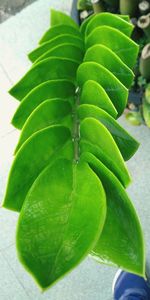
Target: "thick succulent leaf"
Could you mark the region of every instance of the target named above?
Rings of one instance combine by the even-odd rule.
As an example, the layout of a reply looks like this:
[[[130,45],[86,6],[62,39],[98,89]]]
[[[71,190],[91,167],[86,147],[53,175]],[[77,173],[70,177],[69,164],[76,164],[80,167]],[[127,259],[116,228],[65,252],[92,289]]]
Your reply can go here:
[[[124,34],[118,30],[114,28],[107,26],[101,26],[99,27],[98,27],[94,30],[88,35],[85,41],[86,43],[86,48],[88,48],[96,44],[102,44],[109,48],[116,53],[129,68],[133,68],[135,64],[138,52],[138,45]]]
[[[77,24],[71,17],[64,13],[59,11],[57,11],[53,9],[51,9],[51,15],[50,19],[51,27],[58,25],[66,25],[74,27],[77,29],[79,29],[79,26]]]
[[[70,43],[65,43],[60,45],[59,45],[55,47],[50,50],[49,50],[39,57],[35,62],[36,63],[46,58],[51,57],[58,57],[65,58],[74,59],[80,64],[82,62],[84,53],[82,49],[75,45]]]
[[[73,149],[71,141],[71,135],[69,129],[63,126],[55,125],[46,128],[33,134],[23,145],[18,152],[14,160],[10,173],[8,181],[7,188],[4,200],[3,207],[11,209],[11,210],[20,211],[26,196],[30,188],[37,177],[45,167],[53,161],[60,156],[72,159],[73,157]]]
[[[71,130],[73,125],[72,124],[72,118],[71,113],[72,115],[72,109],[71,105],[64,100],[62,99],[56,99],[54,100],[46,100],[37,107],[31,114],[25,123],[22,129],[19,141],[15,152],[17,152],[23,143],[34,133],[42,129],[50,126],[51,125],[59,124],[63,125],[67,127]]]
[[[91,104],[101,108],[108,112],[112,117],[116,118],[118,113],[116,109],[111,101],[109,97],[102,86],[95,81],[91,80],[87,80],[83,85],[80,97],[80,103],[83,104]]]
[[[86,29],[89,23],[93,18],[94,14],[91,15],[85,19],[82,23],[80,27],[80,31],[84,37],[85,35]],[[129,16],[123,15],[115,15],[122,19],[128,22],[130,22],[130,20]]]
[[[80,154],[87,152],[91,153],[105,165],[118,179],[125,188],[125,186],[123,182],[119,166],[118,166],[112,158],[113,157],[109,157],[106,152],[105,153],[101,146],[100,148],[99,145],[93,143],[89,140],[82,138],[79,143],[80,147]]]
[[[82,36],[79,30],[74,27],[66,25],[60,24],[62,25],[57,25],[49,28],[43,36],[39,42],[39,44],[45,43],[46,42],[54,38],[59,35],[66,34],[67,34],[75,36],[80,37]]]
[[[92,14],[93,15],[91,15],[85,19],[82,23],[80,27],[80,32],[81,32],[84,37],[85,35],[86,29],[89,23],[93,18],[93,16],[96,16]],[[128,22],[130,22],[130,20],[129,16],[125,15],[116,15],[119,17],[124,20]]]
[[[75,93],[75,87],[72,82],[71,82],[67,80],[63,80],[59,79],[61,80],[53,80],[47,81],[39,85],[33,89],[22,100],[19,106],[16,111],[12,120],[12,123],[16,128],[21,129],[29,116],[33,111],[36,107],[44,101],[48,99],[61,98],[67,100],[67,101],[72,103],[72,97]]]
[[[23,207],[21,211],[17,232],[17,246],[19,257],[21,261],[27,269],[34,277],[39,285],[44,289],[48,287],[77,265],[93,248],[103,228],[106,214],[106,203],[104,190],[99,179],[85,161],[78,164],[74,164],[70,161],[62,159],[57,161],[53,165],[46,168],[37,179],[31,188],[27,196]]]
[[[51,57],[53,58],[48,58],[34,65],[24,76],[20,81],[13,86],[9,92],[10,94],[16,98],[16,99],[21,100],[34,88],[38,85],[49,80],[63,79],[67,79],[72,81],[74,84],[76,80],[76,71],[78,67],[78,63],[74,60],[69,59],[65,58],[59,58]]]
[[[119,150],[112,136],[109,132],[108,130],[102,123],[91,117],[92,118],[86,118],[81,122],[80,129],[81,141],[83,137],[83,139],[88,141],[91,144],[96,146],[100,148],[108,158],[110,157],[113,162],[112,164],[113,170],[114,171],[116,175],[125,187],[128,186],[131,180],[129,173],[123,159]]]
[[[137,150],[139,146],[139,143],[124,129],[107,113],[103,110],[99,108],[94,105],[82,104],[84,105],[80,105],[78,109],[78,113],[80,120],[91,117],[96,119],[98,120],[109,130],[113,137],[125,161],[131,158]]]
[[[131,69],[125,64],[123,62],[119,57],[119,56],[115,54],[112,50],[105,46],[101,44],[98,45],[98,44],[91,47],[87,50],[85,55],[84,57],[84,61],[93,61],[98,63],[102,65],[110,71],[111,71],[113,75],[117,77],[122,83],[124,85],[128,88],[131,86],[134,76],[134,75]]]
[[[93,17],[93,15],[91,15],[85,19],[82,23],[80,27],[80,31],[83,36],[85,36],[86,29],[88,24]]]
[[[126,106],[128,94],[128,90],[126,88],[111,72],[101,65],[98,64],[94,62],[85,62],[80,65],[77,71],[77,81],[80,87],[82,87],[84,83],[88,80],[94,80],[100,84],[104,88],[118,112],[118,116],[120,116],[124,110]]]
[[[118,16],[124,20],[130,23],[131,22],[130,19],[129,15],[125,15],[117,14],[117,16]]]
[[[84,44],[82,39],[76,36],[71,35],[67,34],[64,34],[60,35],[47,42],[46,42],[39,46],[31,52],[28,55],[29,59],[33,62],[37,60],[37,59],[48,51],[52,49],[57,46],[61,46],[59,45],[66,43],[70,43],[78,47],[83,51],[84,51]]]
[[[130,36],[133,30],[133,25],[130,23],[124,20],[118,16],[114,14],[104,12],[104,13],[97,14],[92,18],[91,19],[86,28],[85,36],[86,34],[86,36],[90,34],[94,29],[100,26],[106,25],[117,29],[123,33],[128,36]]]
[[[144,252],[144,244],[142,232],[140,223],[134,208],[127,194],[120,183],[117,179],[112,172],[111,172],[99,161],[91,154],[85,154],[84,158],[100,179],[102,183],[106,193],[107,205],[107,212],[106,221],[102,233],[96,246],[92,251],[92,255],[98,260],[103,263],[113,263],[126,270],[130,272],[135,273],[141,276],[145,276],[145,263],[142,263],[145,261]]]

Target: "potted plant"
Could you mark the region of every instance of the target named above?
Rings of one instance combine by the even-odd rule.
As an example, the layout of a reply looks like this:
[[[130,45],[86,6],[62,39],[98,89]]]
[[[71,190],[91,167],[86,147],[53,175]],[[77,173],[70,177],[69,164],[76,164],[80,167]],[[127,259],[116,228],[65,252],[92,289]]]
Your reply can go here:
[[[139,145],[137,141],[118,124],[116,119],[122,114],[127,102],[128,91],[133,79],[132,69],[137,57],[138,47],[130,38],[133,26],[121,17],[106,13],[94,16],[80,27],[69,17],[61,12],[51,10],[51,26],[41,39],[38,47],[28,55],[33,65],[20,81],[11,88],[10,93],[20,102],[12,121],[13,125],[21,131],[8,181],[3,207],[19,212],[16,243],[19,259],[43,290],[50,286],[80,263],[86,255],[91,254],[98,262],[116,265],[141,276],[145,276],[145,261],[143,236],[140,223],[132,203],[127,194],[126,189],[131,180],[125,161],[132,157]]]

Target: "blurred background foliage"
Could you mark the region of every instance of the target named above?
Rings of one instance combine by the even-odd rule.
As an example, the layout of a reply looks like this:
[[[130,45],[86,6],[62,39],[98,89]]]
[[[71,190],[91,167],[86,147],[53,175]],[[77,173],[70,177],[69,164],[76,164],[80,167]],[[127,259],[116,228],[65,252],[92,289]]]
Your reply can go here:
[[[111,0],[77,0],[77,6],[79,18],[79,22],[81,23],[92,14],[95,13],[107,11],[116,14],[130,15],[130,21],[135,26],[132,34],[132,38],[135,42],[139,44],[139,54],[137,62],[134,71],[135,77],[129,95],[128,103],[126,111],[125,110],[127,120],[133,125],[137,125],[144,124],[150,127],[150,0]]]

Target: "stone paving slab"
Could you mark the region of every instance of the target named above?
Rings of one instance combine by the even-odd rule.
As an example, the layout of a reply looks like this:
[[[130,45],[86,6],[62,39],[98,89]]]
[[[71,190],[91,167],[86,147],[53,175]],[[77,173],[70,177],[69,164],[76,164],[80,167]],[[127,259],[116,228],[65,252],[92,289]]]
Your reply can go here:
[[[37,1],[35,0],[10,0],[12,1],[8,0],[0,0],[0,23],[6,21],[6,19],[7,19],[13,15],[14,15],[18,12],[20,11],[25,7],[30,4],[34,1]]]
[[[44,0],[39,0],[34,3],[12,18],[0,25],[0,102],[1,106],[0,113],[0,164],[1,168],[0,181],[0,202],[2,201],[6,180],[12,159],[13,159],[13,153],[19,134],[18,130],[16,130],[10,125],[10,121],[17,106],[18,102],[9,95],[7,91],[28,69],[30,65],[26,55],[30,51],[36,46],[38,41],[41,36],[49,26],[49,11],[51,7],[70,13],[72,1]],[[88,258],[66,277],[45,293],[41,293],[30,276],[25,271],[19,262],[16,254],[15,243],[15,230],[17,219],[17,214],[0,208],[0,299],[5,300],[13,299],[16,300],[47,300],[111,300],[111,285],[116,269],[106,266],[98,264],[90,258]],[[150,133],[149,129],[143,126],[139,127],[133,127],[128,124],[123,116],[119,122],[141,142],[141,146],[138,152],[130,161],[128,165],[134,180],[128,191],[139,213],[144,231],[148,249],[150,236],[149,232],[150,224],[150,220],[149,216],[150,206],[149,196],[150,192],[150,150]]]

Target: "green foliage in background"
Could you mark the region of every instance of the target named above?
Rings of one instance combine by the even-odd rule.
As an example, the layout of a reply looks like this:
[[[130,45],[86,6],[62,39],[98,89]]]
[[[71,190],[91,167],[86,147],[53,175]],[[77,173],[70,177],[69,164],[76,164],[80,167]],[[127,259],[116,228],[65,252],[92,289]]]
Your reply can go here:
[[[88,10],[92,9],[92,5],[91,0],[78,0],[77,3],[77,9],[80,10]]]
[[[21,131],[8,181],[3,207],[19,212],[19,219],[17,229],[17,249],[20,260],[26,268],[33,276],[42,289],[47,288],[80,263],[89,253],[100,263],[112,264],[145,277],[145,261],[143,237],[139,220],[131,201],[125,190],[131,181],[131,177],[124,162],[132,157],[139,145],[137,141],[117,123],[116,119],[122,114],[126,106],[128,95],[128,88],[132,85],[133,75],[132,68],[136,60],[138,47],[130,38],[133,26],[121,17],[105,13],[90,17],[80,28],[72,19],[63,13],[52,10],[51,15],[51,26],[41,39],[37,48],[30,53],[29,57],[33,65],[20,81],[9,91],[20,103],[12,120],[12,124]]]
[[[91,10],[93,9],[93,5],[91,0],[78,0],[77,3],[77,9],[80,10]],[[118,8],[119,6],[119,0],[101,0],[99,1],[100,5],[103,4],[107,7],[108,6],[115,8]]]
[[[139,84],[142,88],[145,84],[146,88],[142,98],[142,103],[140,106],[138,111],[133,111],[127,112],[126,117],[127,120],[133,125],[140,126],[138,125],[144,124],[148,127],[150,128],[150,83],[146,84],[146,80],[141,76],[140,75],[138,84]]]

